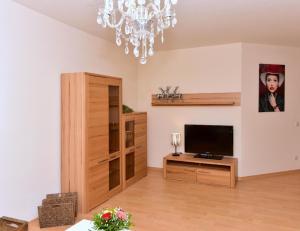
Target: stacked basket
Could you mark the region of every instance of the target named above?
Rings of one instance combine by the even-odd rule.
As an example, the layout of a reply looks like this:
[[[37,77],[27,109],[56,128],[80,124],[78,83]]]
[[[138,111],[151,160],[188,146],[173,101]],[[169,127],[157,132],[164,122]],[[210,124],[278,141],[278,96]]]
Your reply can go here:
[[[73,225],[75,222],[75,218],[77,215],[77,193],[73,193],[68,193],[48,194],[42,202],[42,206],[38,206],[39,222],[41,228],[58,226],[69,225]]]
[[[6,217],[1,217],[0,220],[0,231],[27,231],[28,229],[28,223],[26,221],[20,220],[14,218]]]

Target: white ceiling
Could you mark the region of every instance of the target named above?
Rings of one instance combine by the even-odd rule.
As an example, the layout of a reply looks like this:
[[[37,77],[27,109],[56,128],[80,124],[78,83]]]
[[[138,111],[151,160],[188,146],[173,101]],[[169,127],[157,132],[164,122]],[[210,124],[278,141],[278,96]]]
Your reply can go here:
[[[300,46],[300,0],[179,0],[176,9],[178,23],[174,29],[167,29],[165,36],[165,42],[162,46],[156,40],[156,48],[161,49],[176,49],[237,42],[245,42],[271,44],[293,46]],[[17,2],[60,21],[110,41],[114,41],[114,35],[111,29],[104,29],[96,23],[97,9],[100,4],[103,5],[103,0],[14,0]]]

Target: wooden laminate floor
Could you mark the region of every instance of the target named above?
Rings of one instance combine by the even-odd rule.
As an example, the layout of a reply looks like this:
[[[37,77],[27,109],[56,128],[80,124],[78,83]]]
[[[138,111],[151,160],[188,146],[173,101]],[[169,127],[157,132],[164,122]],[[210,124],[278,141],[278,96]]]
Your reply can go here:
[[[222,187],[204,185],[188,184],[176,181],[167,181],[163,179],[161,171],[155,170],[150,170],[148,176],[111,199],[90,213],[78,219],[86,218],[91,219],[92,215],[103,208],[119,206],[132,213],[133,221],[135,225],[132,230],[137,231],[231,231],[300,231],[300,173],[295,173],[286,175],[269,177],[258,179],[250,179],[238,182],[237,187],[233,189]],[[29,224],[29,231],[39,231],[37,219]],[[58,228],[46,228],[40,230],[47,231],[59,231],[64,230],[68,227],[60,227]]]

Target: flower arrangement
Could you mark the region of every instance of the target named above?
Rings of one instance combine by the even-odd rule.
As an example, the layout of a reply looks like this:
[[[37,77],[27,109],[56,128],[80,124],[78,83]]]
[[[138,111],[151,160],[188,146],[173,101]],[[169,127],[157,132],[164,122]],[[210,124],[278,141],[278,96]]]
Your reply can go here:
[[[131,215],[120,208],[113,208],[111,209],[105,209],[103,210],[99,213],[94,215],[93,219],[94,223],[94,228],[95,230],[108,231],[116,231],[129,230],[129,229],[132,225],[131,219]]]

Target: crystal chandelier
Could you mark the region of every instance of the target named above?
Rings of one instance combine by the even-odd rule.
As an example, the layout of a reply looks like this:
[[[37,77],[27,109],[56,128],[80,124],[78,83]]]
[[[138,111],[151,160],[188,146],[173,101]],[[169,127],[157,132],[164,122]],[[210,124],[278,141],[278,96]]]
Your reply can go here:
[[[162,44],[164,41],[164,30],[171,26],[174,27],[177,22],[175,11],[173,7],[177,2],[177,0],[104,0],[104,8],[100,8],[98,12],[97,23],[102,25],[105,29],[108,26],[116,30],[116,45],[121,46],[123,39],[125,46],[125,54],[129,54],[129,44],[132,44],[134,56],[140,59],[140,64],[146,64],[148,56],[153,56],[154,52],[154,40],[155,36],[160,35]]]

